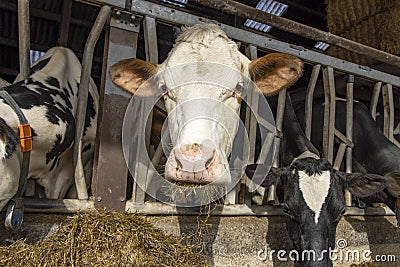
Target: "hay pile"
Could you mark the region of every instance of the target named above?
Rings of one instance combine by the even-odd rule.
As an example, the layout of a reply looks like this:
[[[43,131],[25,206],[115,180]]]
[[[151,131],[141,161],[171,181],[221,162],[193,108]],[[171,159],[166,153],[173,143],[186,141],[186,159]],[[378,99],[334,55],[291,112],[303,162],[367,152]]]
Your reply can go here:
[[[371,262],[365,262],[363,263],[357,264],[353,264],[349,267],[384,267],[381,265],[379,265],[375,263]]]
[[[398,41],[400,38],[400,7],[400,1],[386,0],[328,0],[327,5],[327,18],[328,28],[330,32],[369,46],[394,54],[400,54],[400,44]],[[353,62],[364,65],[370,65],[374,60],[346,50],[331,46],[328,51],[330,55]]]
[[[10,246],[0,247],[0,266],[206,266],[206,262],[202,254],[192,252],[195,246],[183,246],[178,238],[165,235],[144,217],[136,214],[124,214],[102,211],[76,215],[70,218],[68,222],[54,234],[37,244],[26,244],[21,241]]]

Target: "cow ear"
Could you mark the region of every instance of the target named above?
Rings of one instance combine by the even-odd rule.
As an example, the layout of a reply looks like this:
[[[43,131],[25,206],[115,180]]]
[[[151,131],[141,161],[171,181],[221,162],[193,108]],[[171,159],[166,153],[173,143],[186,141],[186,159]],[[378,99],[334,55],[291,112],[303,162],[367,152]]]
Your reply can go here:
[[[345,186],[350,192],[352,194],[357,197],[367,197],[372,195],[378,192],[380,192],[384,189],[386,185],[385,180],[386,180],[384,176],[374,174],[358,173],[351,173],[346,175],[346,179]]]
[[[247,166],[245,171],[247,176],[251,179],[253,180],[262,181],[263,179],[261,186],[266,187],[266,188],[276,183],[281,174],[281,170],[279,168],[271,167],[270,168],[264,165],[260,164],[252,164]],[[268,171],[269,168],[269,173]]]
[[[111,65],[110,71],[110,75],[113,82],[118,86],[131,94],[135,94],[138,88],[149,78],[157,73],[157,65],[152,63],[151,63],[135,58],[121,60],[112,66]]]
[[[253,80],[264,95],[272,95],[276,94],[280,91],[289,87],[295,83],[301,75],[303,70],[303,62],[295,56],[279,53],[272,53],[254,60],[249,65],[249,74],[251,79]]]
[[[400,198],[400,173],[398,172],[392,172],[385,175],[386,181],[386,188],[387,188],[389,192],[393,197]]]

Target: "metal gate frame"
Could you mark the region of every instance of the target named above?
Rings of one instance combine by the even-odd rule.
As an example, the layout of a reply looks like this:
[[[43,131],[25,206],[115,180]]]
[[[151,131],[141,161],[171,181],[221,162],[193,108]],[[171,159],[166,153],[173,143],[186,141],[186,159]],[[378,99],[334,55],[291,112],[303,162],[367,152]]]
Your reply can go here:
[[[121,137],[122,119],[129,97],[111,83],[108,73],[109,66],[120,59],[136,56],[137,40],[141,20],[143,19],[146,47],[146,57],[148,61],[157,63],[158,53],[156,43],[156,23],[160,22],[175,25],[192,25],[198,23],[216,23],[216,22],[178,10],[143,0],[122,1],[114,0],[105,0],[101,1],[81,1],[113,6],[113,13],[108,28],[109,35],[105,47],[101,94],[102,98],[102,114],[99,120],[98,148],[92,186],[95,195],[91,198],[80,200],[49,200],[27,199],[26,210],[37,212],[69,212],[86,211],[101,207],[128,212],[142,212],[148,214],[178,214],[177,209],[173,206],[145,200],[145,193],[134,184],[134,197],[130,200],[125,199],[127,168],[122,154]],[[354,76],[361,77],[376,82],[373,98],[371,102],[371,115],[375,115],[381,85],[384,84],[383,93],[385,104],[385,134],[393,141],[394,109],[392,87],[400,87],[400,78],[396,76],[335,58],[298,46],[286,43],[224,24],[217,23],[232,39],[246,45],[246,54],[251,58],[256,58],[257,50],[274,51],[294,55],[314,66],[307,90],[306,105],[306,136],[310,139],[313,94],[320,69],[323,71],[325,99],[327,103],[324,114],[324,156],[338,168],[346,153],[346,171],[351,173],[352,125],[352,116]],[[210,214],[219,215],[283,215],[282,211],[273,205],[250,205],[251,200],[248,192],[243,185],[240,189],[244,197],[239,200],[237,190],[227,195],[228,203],[221,209],[216,209]],[[347,103],[346,135],[342,134],[334,128],[335,104],[335,70],[348,74],[347,91]],[[385,206],[377,208],[368,208],[364,210],[352,207],[347,210],[346,215],[394,215],[392,211]],[[251,140],[255,139],[256,119],[247,112],[246,127],[249,131]],[[277,119],[277,130],[281,129],[283,116],[285,93],[281,91]],[[333,139],[336,135],[343,142],[333,163]],[[141,179],[147,179],[147,169],[140,169],[137,174]],[[162,156],[161,149],[157,149],[152,160],[157,161]],[[179,214],[197,215],[198,212],[182,209]],[[273,200],[273,190],[270,189],[267,199]],[[346,203],[351,205],[351,196],[347,192]],[[270,147],[275,136],[271,134],[269,145]],[[111,123],[113,127],[100,127]],[[269,147],[263,147],[262,151],[268,151]],[[253,105],[257,100],[251,99]],[[253,153],[255,148],[250,148]],[[276,160],[275,165],[280,165]],[[256,160],[253,155],[252,160]]]

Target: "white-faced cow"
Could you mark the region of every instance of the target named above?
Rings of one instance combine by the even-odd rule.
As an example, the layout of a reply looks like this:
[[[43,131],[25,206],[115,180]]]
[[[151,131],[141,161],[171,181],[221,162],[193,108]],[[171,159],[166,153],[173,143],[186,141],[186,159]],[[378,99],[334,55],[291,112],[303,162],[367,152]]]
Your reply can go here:
[[[227,158],[231,152],[232,139],[236,134],[239,125],[240,93],[243,81],[241,76],[250,77],[265,95],[272,95],[294,83],[302,73],[302,62],[296,57],[284,54],[274,53],[252,61],[247,58],[238,50],[237,46],[218,26],[209,24],[198,24],[183,30],[165,61],[158,65],[152,64],[135,58],[122,60],[110,68],[110,72],[113,82],[118,86],[131,93],[135,94],[140,86],[150,77],[169,69],[173,72],[159,78],[159,86],[164,92],[164,100],[168,115],[168,121],[173,148],[168,158],[165,170],[165,176],[167,180],[201,184],[207,184],[213,182],[221,184],[229,183],[231,179]],[[211,76],[228,82],[229,88],[225,88],[211,83],[188,83],[172,89],[168,81],[170,76],[190,77],[194,76],[206,79]],[[221,65],[241,75],[226,78],[226,73],[216,73],[215,69],[205,67],[204,62],[208,62]],[[179,74],[172,71],[178,66],[191,64],[189,67],[179,68]],[[210,116],[204,116],[206,110]]]
[[[82,65],[72,51],[66,48],[55,47],[50,50],[32,66],[30,76],[26,79],[3,88],[15,101],[31,125],[33,140],[33,149],[30,156],[30,166],[27,178],[34,179],[44,188],[45,197],[53,199],[64,198],[74,184],[74,175],[72,163],[72,147],[75,129],[75,115],[77,108],[77,97]],[[0,98],[0,211],[15,194],[18,190],[22,157],[19,139],[18,126],[20,122],[16,113],[4,100]],[[90,85],[83,141],[83,161],[87,178],[91,176],[91,169],[97,123],[98,105],[98,93],[95,85],[92,80]]]
[[[396,214],[397,219],[400,223],[400,212],[396,205],[396,199],[400,194],[398,186],[400,179],[399,173],[389,173],[384,176],[375,174],[359,173],[346,174],[333,169],[328,161],[319,157],[318,151],[306,137],[295,114],[289,95],[286,100],[283,122],[283,136],[280,157],[282,164],[287,167],[279,168],[272,168],[262,186],[268,187],[272,184],[276,185],[278,198],[289,218],[287,222],[287,230],[296,250],[301,256],[304,251],[314,251],[310,258],[301,258],[296,262],[296,266],[332,266],[332,262],[329,256],[329,249],[333,250],[335,246],[335,240],[336,226],[346,209],[344,198],[344,189],[347,189],[357,198],[374,203],[386,203]],[[246,172],[249,177],[256,175],[266,175],[269,167],[254,164],[247,167]],[[270,102],[272,107],[277,103]]]

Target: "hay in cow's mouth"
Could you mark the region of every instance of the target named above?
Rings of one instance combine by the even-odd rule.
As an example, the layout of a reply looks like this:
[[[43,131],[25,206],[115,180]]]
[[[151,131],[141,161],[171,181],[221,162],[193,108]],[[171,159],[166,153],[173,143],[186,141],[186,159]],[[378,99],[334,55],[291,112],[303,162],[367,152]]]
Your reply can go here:
[[[54,234],[46,238],[42,242],[35,244],[26,244],[22,240],[10,246],[0,246],[0,266],[207,266],[206,261],[202,254],[194,252],[196,245],[184,246],[179,238],[165,235],[143,216],[135,214],[122,214],[104,211],[82,214],[78,214],[70,218],[68,222]]]
[[[207,205],[211,203],[215,203],[219,198],[223,196],[226,189],[224,186],[212,185],[209,184],[205,185],[196,183],[192,183],[177,181],[170,181],[172,185],[166,186],[162,188],[163,192],[165,196],[169,197],[172,202],[190,203],[192,202],[197,204],[195,205]]]

